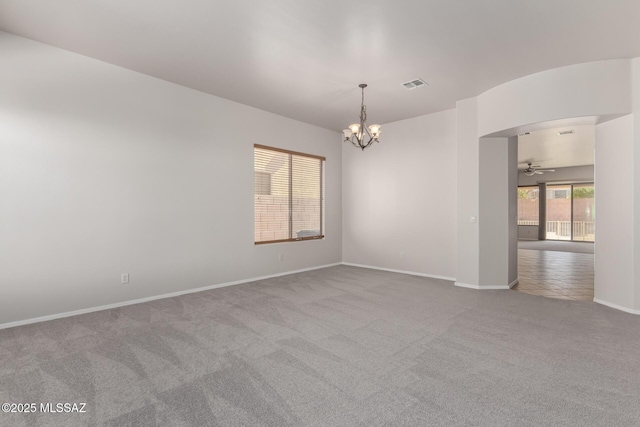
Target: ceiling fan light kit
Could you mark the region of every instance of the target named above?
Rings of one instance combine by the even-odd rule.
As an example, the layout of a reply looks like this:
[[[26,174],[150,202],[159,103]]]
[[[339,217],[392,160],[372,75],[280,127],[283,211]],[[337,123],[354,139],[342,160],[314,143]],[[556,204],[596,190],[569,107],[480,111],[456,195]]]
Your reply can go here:
[[[368,85],[363,83],[358,86],[362,89],[362,97],[360,117],[360,121],[361,122],[349,125],[348,129],[343,129],[344,138],[344,142],[351,142],[354,146],[362,149],[363,150],[371,145],[374,141],[377,142],[381,132],[381,126],[377,124],[367,126],[366,121],[367,117],[366,112],[366,107],[364,103],[364,90]]]

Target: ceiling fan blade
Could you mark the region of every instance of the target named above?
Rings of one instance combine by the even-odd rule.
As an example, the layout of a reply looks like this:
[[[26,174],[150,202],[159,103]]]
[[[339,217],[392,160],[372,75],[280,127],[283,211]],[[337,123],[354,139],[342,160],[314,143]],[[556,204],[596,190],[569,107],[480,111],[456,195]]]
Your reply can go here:
[[[538,170],[537,170],[532,173],[534,174],[538,174],[542,175],[543,173],[542,171]]]
[[[543,172],[555,172],[555,170],[551,169],[538,169],[538,171]]]

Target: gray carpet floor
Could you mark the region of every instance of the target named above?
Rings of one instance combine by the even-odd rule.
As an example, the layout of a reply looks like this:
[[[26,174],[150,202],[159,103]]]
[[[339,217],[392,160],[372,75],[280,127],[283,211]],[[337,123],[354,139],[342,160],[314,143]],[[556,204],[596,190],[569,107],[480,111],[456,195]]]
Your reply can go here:
[[[593,254],[594,252],[594,242],[555,241],[551,240],[538,241],[530,240],[518,240],[518,249],[535,250],[557,251],[564,252],[582,253]]]
[[[1,426],[290,426],[636,426],[640,424],[640,318],[593,303],[549,299],[510,291],[478,291],[454,287],[451,282],[344,266],[334,267],[0,331],[0,402],[32,403],[86,403],[86,413],[0,413]]]

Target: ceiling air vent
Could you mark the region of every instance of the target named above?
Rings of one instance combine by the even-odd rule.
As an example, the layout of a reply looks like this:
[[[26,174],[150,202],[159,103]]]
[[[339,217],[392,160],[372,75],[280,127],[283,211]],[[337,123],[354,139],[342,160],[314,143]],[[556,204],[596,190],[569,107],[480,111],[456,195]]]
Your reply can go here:
[[[562,131],[560,131],[556,134],[560,135],[564,135],[573,134],[576,132],[573,130],[566,130]]]
[[[404,83],[403,84],[404,87],[411,90],[419,87],[428,85],[425,81],[419,78],[414,80]]]

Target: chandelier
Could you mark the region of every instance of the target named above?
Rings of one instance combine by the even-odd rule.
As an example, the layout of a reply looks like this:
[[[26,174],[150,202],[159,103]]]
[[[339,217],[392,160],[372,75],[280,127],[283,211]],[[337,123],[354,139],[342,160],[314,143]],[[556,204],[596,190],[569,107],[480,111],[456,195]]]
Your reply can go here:
[[[381,126],[376,124],[371,125],[367,127],[366,122],[367,117],[366,112],[366,107],[364,104],[364,90],[367,86],[367,84],[360,84],[359,86],[362,90],[362,99],[360,117],[360,123],[351,124],[348,129],[343,129],[344,137],[344,142],[350,142],[355,146],[360,148],[363,150],[369,146],[374,142],[379,142],[378,139],[381,132]]]

